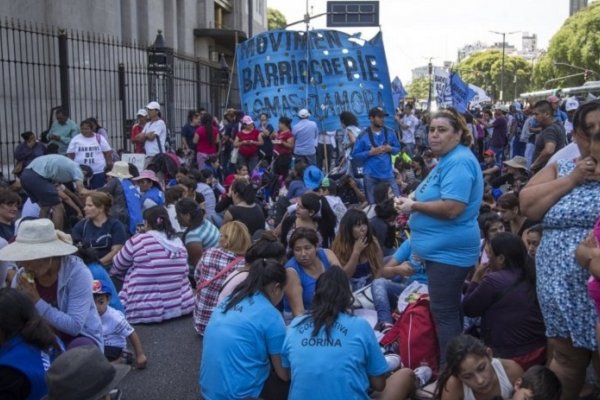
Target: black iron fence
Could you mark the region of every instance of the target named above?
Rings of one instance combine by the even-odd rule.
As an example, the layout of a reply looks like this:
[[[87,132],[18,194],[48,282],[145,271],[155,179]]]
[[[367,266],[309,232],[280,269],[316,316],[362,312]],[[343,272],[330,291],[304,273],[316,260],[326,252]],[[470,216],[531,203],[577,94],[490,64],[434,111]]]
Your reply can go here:
[[[161,104],[162,113],[172,137],[180,144],[179,133],[189,110],[203,108],[218,116],[222,115],[226,107],[239,105],[239,97],[235,78],[223,79],[227,73],[218,64],[175,53],[171,49],[134,43],[125,43],[107,35],[70,31],[38,24],[13,20],[0,21],[0,112],[4,113],[0,121],[0,170],[6,178],[13,164],[13,151],[21,139],[19,134],[29,130],[38,134],[47,129],[52,117],[52,110],[58,106],[68,109],[73,120],[77,122],[89,117],[95,117],[108,132],[111,144],[116,149],[130,150],[129,133],[136,111],[154,99]],[[229,81],[234,82],[230,96],[229,104],[225,104]]]

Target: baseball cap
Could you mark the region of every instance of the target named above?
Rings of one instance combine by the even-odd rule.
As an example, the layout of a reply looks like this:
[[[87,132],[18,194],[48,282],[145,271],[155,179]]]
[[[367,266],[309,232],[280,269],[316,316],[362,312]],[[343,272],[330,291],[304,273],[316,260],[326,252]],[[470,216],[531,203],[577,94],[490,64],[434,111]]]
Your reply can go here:
[[[147,117],[148,115],[147,111],[145,110],[147,109],[139,109],[136,114],[136,117],[139,116]]]
[[[369,110],[368,116],[371,117],[379,116],[380,117],[384,117],[389,115],[383,108],[379,107],[374,107]]]
[[[242,124],[244,124],[249,125],[254,123],[252,117],[248,116],[250,115],[245,115],[241,120]]]
[[[147,104],[146,109],[156,110],[160,110],[160,105],[159,103],[155,101],[151,101],[151,102]]]
[[[111,292],[110,290],[102,281],[98,280],[93,280],[92,283],[92,293],[95,294],[110,294]]]
[[[493,156],[491,157],[495,156],[495,152],[493,150],[489,149],[483,152],[484,157],[485,156]]]
[[[579,103],[576,98],[575,98],[572,97],[567,99],[565,105],[565,109],[567,112],[570,111],[577,110],[578,106],[579,108]]]
[[[560,98],[554,95],[549,95],[546,100],[551,103],[553,103],[560,102]]]
[[[306,109],[301,109],[300,111],[299,109],[298,116],[301,118],[306,118],[310,117],[310,112]]]

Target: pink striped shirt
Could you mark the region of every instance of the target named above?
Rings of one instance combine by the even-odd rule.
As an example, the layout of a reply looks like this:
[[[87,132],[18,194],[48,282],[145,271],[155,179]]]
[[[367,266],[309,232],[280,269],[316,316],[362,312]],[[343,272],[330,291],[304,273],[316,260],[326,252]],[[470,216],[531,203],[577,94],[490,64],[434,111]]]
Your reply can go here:
[[[159,322],[191,313],[194,307],[194,298],[188,277],[187,252],[183,244],[179,238],[167,239],[163,233],[152,230],[152,232],[137,234],[128,240],[113,260],[112,275],[124,277],[124,284],[119,296],[124,306],[127,319],[130,323],[152,323]]]

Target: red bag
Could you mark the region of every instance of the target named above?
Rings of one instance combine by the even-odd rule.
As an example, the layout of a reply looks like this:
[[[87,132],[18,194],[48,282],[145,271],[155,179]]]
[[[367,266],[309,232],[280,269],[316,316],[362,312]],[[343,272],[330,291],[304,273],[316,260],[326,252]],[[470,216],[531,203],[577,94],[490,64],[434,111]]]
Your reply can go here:
[[[413,369],[417,368],[423,364],[427,364],[434,372],[438,372],[439,348],[434,322],[429,307],[430,300],[428,295],[422,294],[406,308],[389,332],[380,340],[380,345],[387,346],[397,341],[400,356],[404,366]]]

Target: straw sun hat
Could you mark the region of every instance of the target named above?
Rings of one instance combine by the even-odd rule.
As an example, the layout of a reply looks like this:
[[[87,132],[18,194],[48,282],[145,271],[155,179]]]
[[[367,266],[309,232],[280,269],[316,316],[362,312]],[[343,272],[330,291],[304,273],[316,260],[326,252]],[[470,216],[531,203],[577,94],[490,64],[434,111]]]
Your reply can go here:
[[[77,251],[77,247],[60,240],[51,220],[47,219],[32,220],[24,221],[19,225],[15,241],[0,249],[0,260],[5,261],[27,261],[73,254]]]
[[[127,162],[123,161],[118,161],[113,164],[112,170],[106,174],[110,176],[123,179],[128,179],[134,177],[130,174],[129,169],[129,165]]]

